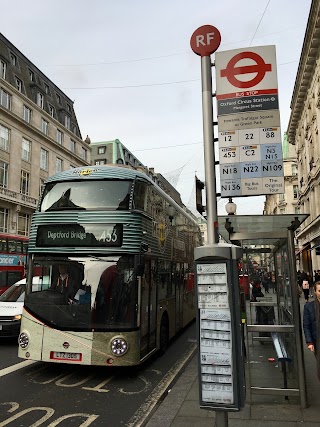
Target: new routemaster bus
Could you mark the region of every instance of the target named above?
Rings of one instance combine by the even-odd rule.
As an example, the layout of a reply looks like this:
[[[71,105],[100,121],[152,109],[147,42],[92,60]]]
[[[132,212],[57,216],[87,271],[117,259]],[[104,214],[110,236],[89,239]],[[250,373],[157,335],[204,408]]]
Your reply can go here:
[[[164,352],[170,339],[196,317],[193,273],[194,247],[201,245],[201,234],[194,216],[172,199],[145,173],[123,166],[94,166],[86,168],[77,168],[57,174],[47,181],[37,209],[32,218],[28,255],[27,289],[19,339],[19,358],[51,362],[68,362],[73,364],[127,366],[140,364],[156,351]],[[37,275],[37,287],[30,286]]]

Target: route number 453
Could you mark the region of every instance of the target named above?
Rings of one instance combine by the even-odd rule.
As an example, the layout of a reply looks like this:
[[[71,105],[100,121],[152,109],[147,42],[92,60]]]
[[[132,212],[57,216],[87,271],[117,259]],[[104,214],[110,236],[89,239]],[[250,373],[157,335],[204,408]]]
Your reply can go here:
[[[111,242],[116,242],[118,239],[117,231],[116,230],[112,228],[113,229],[107,229],[103,231],[101,235],[99,240],[102,241],[104,241],[108,243]]]

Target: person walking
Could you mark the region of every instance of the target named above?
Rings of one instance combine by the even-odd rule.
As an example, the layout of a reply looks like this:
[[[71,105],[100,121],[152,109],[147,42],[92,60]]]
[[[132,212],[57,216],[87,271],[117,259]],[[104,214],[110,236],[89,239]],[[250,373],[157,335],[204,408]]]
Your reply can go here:
[[[317,365],[317,374],[319,382],[320,380],[320,281],[314,283],[314,289],[315,299],[312,301],[306,303],[304,307],[303,318],[303,327],[305,338],[306,343],[308,350],[315,354]]]
[[[310,283],[309,274],[304,272],[302,272],[300,277],[300,281],[299,285],[300,285],[304,294],[305,300],[307,302],[308,302],[310,289]]]

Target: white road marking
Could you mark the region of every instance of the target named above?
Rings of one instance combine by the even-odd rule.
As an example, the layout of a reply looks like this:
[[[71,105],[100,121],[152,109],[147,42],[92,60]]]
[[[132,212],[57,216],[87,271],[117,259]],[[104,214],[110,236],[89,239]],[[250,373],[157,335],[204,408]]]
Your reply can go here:
[[[35,363],[37,363],[37,361],[27,360],[25,361],[24,361],[0,370],[0,377],[10,374],[18,370],[22,369]]]
[[[141,426],[143,421],[148,417],[158,402],[170,385],[175,377],[177,376],[180,371],[191,358],[195,351],[196,351],[197,345],[193,344],[189,350],[183,355],[167,373],[164,377],[158,384],[149,396],[143,405],[139,408],[126,425],[126,427],[137,427]]]

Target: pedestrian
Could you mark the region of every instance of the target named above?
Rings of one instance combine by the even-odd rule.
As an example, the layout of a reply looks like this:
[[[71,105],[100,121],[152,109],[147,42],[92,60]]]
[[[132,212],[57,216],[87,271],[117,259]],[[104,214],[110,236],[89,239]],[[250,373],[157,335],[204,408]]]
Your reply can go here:
[[[305,301],[308,302],[310,289],[310,278],[308,273],[305,273],[304,270],[301,274],[300,278],[300,282],[299,284],[302,288],[303,294],[304,292]]]
[[[320,382],[320,281],[314,283],[314,287],[315,299],[305,304],[304,308],[303,317],[303,326],[306,344],[308,349],[315,354],[317,365],[317,375]]]
[[[269,281],[267,275],[265,275],[264,277],[263,275],[262,284],[264,288],[266,293],[269,293]]]

